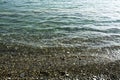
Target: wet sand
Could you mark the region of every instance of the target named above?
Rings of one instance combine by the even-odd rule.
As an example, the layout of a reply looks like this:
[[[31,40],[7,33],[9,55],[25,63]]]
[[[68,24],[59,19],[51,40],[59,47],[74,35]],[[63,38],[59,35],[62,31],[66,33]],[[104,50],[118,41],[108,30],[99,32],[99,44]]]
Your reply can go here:
[[[97,50],[96,49],[85,51],[87,48],[85,47],[81,49],[77,48],[65,48],[61,47],[57,48],[35,48],[31,46],[26,46],[22,44],[12,44],[0,43],[0,79],[6,80],[4,79],[11,80],[9,79],[15,80],[13,79],[28,80],[119,80],[120,78],[120,61],[118,60],[114,61],[108,58],[99,56],[83,55],[83,53],[94,53],[92,52],[101,53],[102,50],[102,52],[105,53],[105,49]],[[72,54],[74,53],[79,53],[77,54]]]

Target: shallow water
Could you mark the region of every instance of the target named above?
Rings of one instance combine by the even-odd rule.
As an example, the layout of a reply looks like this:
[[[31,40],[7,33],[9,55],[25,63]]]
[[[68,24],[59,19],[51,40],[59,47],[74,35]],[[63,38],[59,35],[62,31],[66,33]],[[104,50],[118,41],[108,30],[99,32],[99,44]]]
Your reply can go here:
[[[40,47],[60,47],[58,46],[67,47],[78,47],[83,46],[91,48],[97,48],[112,47],[119,46],[120,44],[120,0],[69,0],[11,0],[0,0],[0,40],[1,42],[14,43],[21,43],[26,45],[30,45]],[[117,56],[120,55],[119,49],[117,49],[117,51],[118,52],[114,51]],[[111,51],[107,51],[108,53]]]

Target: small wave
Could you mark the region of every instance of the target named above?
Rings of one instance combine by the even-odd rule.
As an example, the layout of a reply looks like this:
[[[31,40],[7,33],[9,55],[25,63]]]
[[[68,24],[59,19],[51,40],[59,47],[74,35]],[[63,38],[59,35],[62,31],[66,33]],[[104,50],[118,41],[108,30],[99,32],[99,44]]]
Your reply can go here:
[[[120,33],[120,29],[116,28],[109,28],[111,29],[107,29],[106,32],[109,33]]]
[[[99,23],[119,23],[120,21],[120,20],[112,20],[108,21],[96,21]]]
[[[87,31],[100,32],[105,32],[105,31],[97,29],[86,27],[78,28],[80,27],[73,27],[75,28],[67,27],[57,27],[59,28],[55,28],[55,29],[68,31],[74,32],[75,31]]]
[[[0,4],[4,4],[9,3],[7,1],[3,1],[3,0],[2,1],[0,0]]]

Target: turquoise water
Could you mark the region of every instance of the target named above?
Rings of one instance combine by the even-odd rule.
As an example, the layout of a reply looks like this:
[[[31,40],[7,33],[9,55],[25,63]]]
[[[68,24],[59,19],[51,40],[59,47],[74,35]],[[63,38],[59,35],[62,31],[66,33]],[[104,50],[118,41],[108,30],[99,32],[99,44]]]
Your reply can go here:
[[[0,0],[0,41],[11,43],[19,43],[23,44],[36,46],[41,47],[57,47],[61,46],[66,47],[74,47],[85,46],[91,48],[100,48],[118,46],[120,45],[120,0]]]

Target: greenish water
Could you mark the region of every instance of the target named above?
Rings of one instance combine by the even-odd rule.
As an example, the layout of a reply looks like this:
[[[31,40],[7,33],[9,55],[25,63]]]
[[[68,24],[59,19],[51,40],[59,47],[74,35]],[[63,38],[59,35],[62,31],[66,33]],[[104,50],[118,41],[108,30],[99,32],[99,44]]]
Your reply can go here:
[[[0,41],[2,42],[15,43],[21,43],[26,45],[30,45],[40,47],[60,47],[58,46],[67,47],[78,47],[83,46],[91,48],[99,48],[120,46],[120,0],[0,0]],[[116,56],[120,55],[120,50],[117,50],[116,54],[118,55]]]

